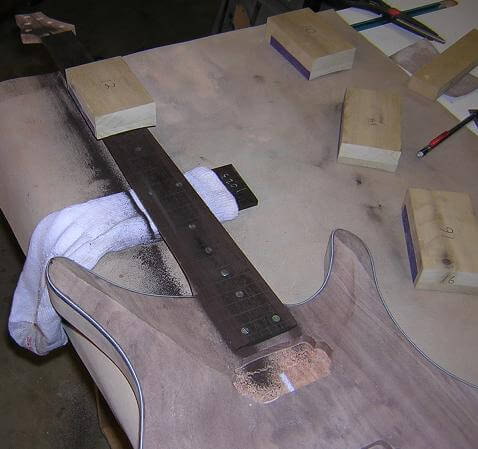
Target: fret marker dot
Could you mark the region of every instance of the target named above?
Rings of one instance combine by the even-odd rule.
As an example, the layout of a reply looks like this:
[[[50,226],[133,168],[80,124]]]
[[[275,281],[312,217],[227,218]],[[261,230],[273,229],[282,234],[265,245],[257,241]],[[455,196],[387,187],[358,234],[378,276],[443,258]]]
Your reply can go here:
[[[235,296],[238,298],[240,298],[244,297],[244,292],[240,290],[239,290],[235,292]]]
[[[196,225],[194,223],[190,223],[188,226],[188,228],[192,230],[196,228]]]
[[[276,323],[280,321],[281,320],[280,316],[276,315],[272,315],[272,321]]]
[[[205,253],[207,254],[211,254],[213,251],[211,247],[208,246],[204,248]]]
[[[250,331],[249,328],[245,327],[241,328],[241,333],[244,335],[248,335]]]
[[[176,184],[176,187],[180,188],[178,187],[182,187],[183,184],[180,182],[176,182],[175,186]]]
[[[230,272],[226,269],[222,269],[220,272],[223,277],[226,277],[230,275]]]
[[[135,153],[136,152],[138,152],[142,151],[142,147],[140,146],[138,146],[134,148]]]

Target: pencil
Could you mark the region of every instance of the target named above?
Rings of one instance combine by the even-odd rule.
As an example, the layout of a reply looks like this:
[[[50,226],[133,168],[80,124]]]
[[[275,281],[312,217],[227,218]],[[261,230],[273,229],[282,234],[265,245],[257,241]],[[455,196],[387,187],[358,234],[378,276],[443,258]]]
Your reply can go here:
[[[470,115],[462,121],[455,126],[449,130],[445,131],[430,141],[425,147],[420,150],[416,153],[417,158],[422,158],[433,149],[438,145],[460,129],[468,123],[473,120],[478,120],[478,109],[476,110],[470,110]]]

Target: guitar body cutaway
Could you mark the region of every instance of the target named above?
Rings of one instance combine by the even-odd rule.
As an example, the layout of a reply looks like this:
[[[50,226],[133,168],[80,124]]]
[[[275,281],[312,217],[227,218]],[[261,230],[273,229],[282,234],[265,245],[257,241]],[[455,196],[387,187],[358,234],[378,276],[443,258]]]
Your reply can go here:
[[[377,289],[373,265],[369,252],[360,239],[346,231],[338,230],[330,238],[325,284],[312,298],[292,310],[304,336],[277,345],[278,350],[243,360],[228,349],[194,297],[151,297],[113,285],[65,258],[51,259],[47,275],[51,298],[56,310],[75,328],[73,341],[82,336],[94,350],[100,352],[106,364],[114,365],[131,387],[120,406],[120,389],[108,389],[109,382],[115,384],[112,366],[94,377],[135,448],[289,448],[360,449],[380,440],[391,447],[436,448],[472,448],[478,438],[478,391],[444,373],[422,356],[403,335],[389,316]],[[287,394],[272,396],[261,394],[281,385],[276,380],[288,369],[287,378],[292,380]],[[286,360],[307,360],[308,373],[301,372],[297,363],[295,372],[287,366]]]

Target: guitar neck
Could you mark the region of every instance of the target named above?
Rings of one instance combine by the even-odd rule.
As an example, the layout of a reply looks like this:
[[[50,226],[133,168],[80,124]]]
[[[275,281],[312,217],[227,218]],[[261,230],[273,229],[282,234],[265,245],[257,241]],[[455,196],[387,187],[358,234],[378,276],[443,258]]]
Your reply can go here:
[[[155,223],[168,246],[180,264],[193,289],[207,314],[231,349],[237,351],[244,347],[257,344],[291,329],[296,326],[295,320],[226,231],[214,216],[150,132],[143,128],[122,134],[108,137],[103,140],[124,175]]]
[[[151,133],[146,128],[131,131],[102,139],[122,173],[139,198],[190,282],[192,290],[220,334],[232,351],[243,354],[250,353],[254,346],[297,327],[297,323],[287,307],[282,303],[205,204]],[[92,60],[72,32],[40,36],[57,66],[61,71]]]

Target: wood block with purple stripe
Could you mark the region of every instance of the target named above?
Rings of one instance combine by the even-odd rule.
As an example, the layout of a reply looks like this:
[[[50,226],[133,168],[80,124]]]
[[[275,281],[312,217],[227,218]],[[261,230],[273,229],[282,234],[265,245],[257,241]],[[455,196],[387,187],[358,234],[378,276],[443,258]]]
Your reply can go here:
[[[330,23],[326,15],[319,13],[314,13],[310,8],[306,8],[274,16],[268,17],[266,29],[266,41],[286,59],[308,80],[331,73],[352,68],[354,59],[355,49]]]
[[[470,197],[465,193],[438,191],[410,188],[407,193],[402,211],[402,218],[412,277],[415,287],[419,289],[458,292],[473,294],[478,294],[478,223],[474,214]]]

